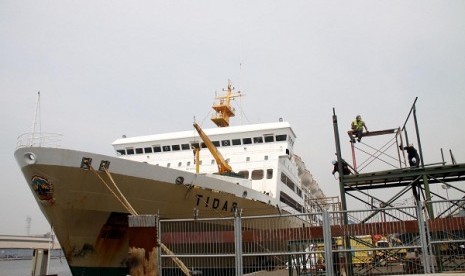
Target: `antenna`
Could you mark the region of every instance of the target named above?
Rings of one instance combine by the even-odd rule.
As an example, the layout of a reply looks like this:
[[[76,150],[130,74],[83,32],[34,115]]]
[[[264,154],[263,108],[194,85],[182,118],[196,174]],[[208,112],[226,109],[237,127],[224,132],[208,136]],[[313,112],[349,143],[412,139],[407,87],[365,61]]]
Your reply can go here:
[[[34,141],[36,137],[36,131],[38,131],[39,145],[40,146],[41,125],[40,108],[40,91],[38,91],[37,101],[36,105],[34,119],[31,134],[30,139],[29,146],[33,146]]]

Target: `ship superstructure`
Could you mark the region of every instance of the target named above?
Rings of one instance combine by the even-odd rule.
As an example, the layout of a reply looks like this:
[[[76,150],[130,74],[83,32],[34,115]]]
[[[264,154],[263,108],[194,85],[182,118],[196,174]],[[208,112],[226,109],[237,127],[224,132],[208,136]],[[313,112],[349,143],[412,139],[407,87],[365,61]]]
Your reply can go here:
[[[293,152],[293,145],[296,137],[288,121],[272,123],[209,129],[204,130],[232,168],[236,172],[249,180],[253,189],[279,199],[284,203],[301,212],[303,211],[303,194],[297,174],[297,168],[291,159]],[[194,130],[140,137],[118,139],[112,144],[120,158],[152,164],[183,171],[195,172],[193,148],[198,147],[203,148],[200,152],[200,161],[201,173],[212,174],[217,171],[217,166],[214,158]]]

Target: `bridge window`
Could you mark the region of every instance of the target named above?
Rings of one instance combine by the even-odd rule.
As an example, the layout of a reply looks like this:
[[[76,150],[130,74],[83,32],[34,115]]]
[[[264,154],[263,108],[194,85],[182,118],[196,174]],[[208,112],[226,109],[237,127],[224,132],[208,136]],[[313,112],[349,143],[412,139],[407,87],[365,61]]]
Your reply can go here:
[[[128,148],[127,151],[128,156],[129,155],[133,155],[134,153],[134,149],[132,148]]]
[[[274,142],[274,136],[272,135],[265,135],[264,138],[265,143]]]
[[[232,145],[241,145],[241,140],[239,139],[232,139]]]
[[[179,151],[180,150],[180,146],[178,145],[173,145],[171,146],[173,151]]]
[[[121,150],[117,150],[117,154],[120,155],[126,155],[126,151],[123,149]]]
[[[154,152],[161,152],[161,147],[157,145],[158,146],[153,146]]]
[[[142,154],[143,153],[143,149],[141,148],[136,148],[135,152],[137,153],[135,154]]]
[[[263,137],[259,136],[261,137],[254,137],[253,139],[254,143],[263,143]]]
[[[250,138],[243,138],[242,140],[243,144],[252,144],[252,139]]]
[[[285,134],[281,135],[276,135],[276,141],[286,141],[287,139],[287,135]]]
[[[220,147],[220,142],[218,141],[212,141],[213,145],[216,147]]]
[[[164,147],[163,145],[163,151],[166,152],[171,151],[171,147],[169,145],[165,145]]]
[[[230,140],[222,140],[221,142],[222,146],[230,146],[231,145]]]
[[[182,150],[189,150],[190,148],[189,144],[182,144],[181,146]]]
[[[145,147],[144,149],[145,153],[152,153],[153,151],[152,147]]]

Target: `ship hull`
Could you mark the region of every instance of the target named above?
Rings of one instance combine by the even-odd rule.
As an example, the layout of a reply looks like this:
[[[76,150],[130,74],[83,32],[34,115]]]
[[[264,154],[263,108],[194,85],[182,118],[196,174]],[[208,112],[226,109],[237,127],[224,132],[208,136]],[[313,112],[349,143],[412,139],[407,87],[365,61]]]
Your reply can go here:
[[[53,228],[65,254],[73,275],[126,275],[128,271],[126,264],[129,244],[127,216],[131,213],[108,187],[114,183],[138,214],[157,214],[163,219],[192,218],[195,214],[203,218],[231,217],[236,208],[242,210],[242,215],[267,215],[279,213],[275,199],[239,184],[230,179],[224,180],[206,175],[196,174],[108,156],[64,149],[33,147],[24,147],[16,150],[15,157],[40,208]],[[284,227],[303,222],[283,220]],[[109,175],[99,169],[102,163],[108,167]],[[89,169],[84,160],[90,163],[93,169]]]

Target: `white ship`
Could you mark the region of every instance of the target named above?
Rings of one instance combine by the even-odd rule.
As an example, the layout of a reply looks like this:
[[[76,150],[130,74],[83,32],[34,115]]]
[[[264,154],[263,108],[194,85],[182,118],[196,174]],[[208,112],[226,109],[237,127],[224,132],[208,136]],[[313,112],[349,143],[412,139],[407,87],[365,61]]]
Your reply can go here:
[[[211,120],[220,127],[198,132],[194,129],[187,131],[118,139],[113,144],[117,157],[52,147],[44,146],[45,136],[38,137],[40,142],[20,137],[15,157],[39,206],[54,230],[65,254],[73,275],[126,275],[128,271],[125,262],[128,255],[127,218],[131,208],[141,214],[158,214],[161,219],[203,217],[231,217],[235,210],[241,210],[243,216],[288,213],[298,214],[310,211],[315,198],[324,196],[315,181],[311,180],[313,187],[302,184],[301,177],[309,172],[298,165],[301,161],[294,153],[295,134],[288,122],[281,122],[236,126],[229,126],[229,118],[236,114],[230,103],[238,95],[229,83],[224,96],[218,97],[218,103],[212,107],[216,112]],[[283,219],[283,227],[313,223],[293,218]],[[207,148],[210,141],[215,150]]]

